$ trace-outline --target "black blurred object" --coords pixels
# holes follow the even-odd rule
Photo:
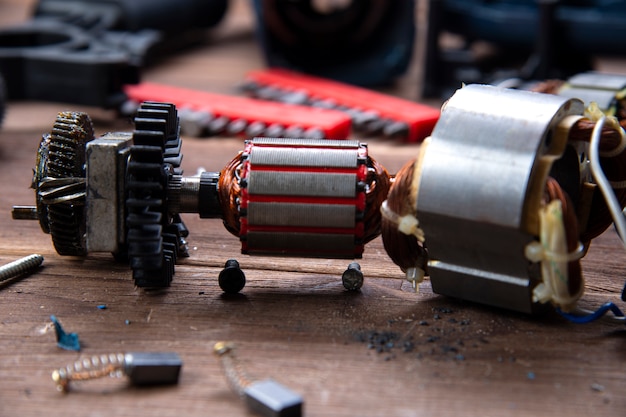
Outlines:
[[[0,76],[4,76],[8,100],[23,99],[62,102],[111,108],[117,108],[125,99],[122,89],[123,85],[139,82],[141,67],[165,52],[173,50],[173,44],[189,43],[193,37],[197,43],[202,30],[216,25],[222,18],[227,10],[228,0],[40,0],[35,7],[32,18],[23,24],[0,30]]]
[[[429,0],[429,7],[425,78],[423,97],[447,97],[463,83],[499,83],[506,79],[520,82],[553,78],[566,79],[575,74],[592,69],[593,55],[626,55],[626,2],[593,0]],[[440,43],[440,35],[446,32],[461,36],[464,42],[461,48],[443,48]],[[476,53],[477,41],[485,41],[490,47],[488,53]]]
[[[0,75],[0,127],[2,124],[3,120],[5,111],[6,91],[5,83],[3,78],[1,74]]]
[[[257,21],[257,32],[268,66],[287,68],[348,83],[366,86],[387,84],[406,71],[412,56],[415,33],[415,0],[253,0]]]

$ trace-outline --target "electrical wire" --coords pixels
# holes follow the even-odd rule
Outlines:
[[[590,169],[594,179],[600,190],[604,198],[614,223],[616,227],[622,243],[626,250],[626,244],[623,240],[626,239],[626,221],[622,213],[622,209],[614,193],[610,183],[603,171],[600,162],[599,152],[602,129],[606,121],[606,117],[602,117],[597,122],[592,132],[589,149]]]
[[[626,237],[626,221],[622,213],[622,209],[614,193],[610,183],[603,171],[600,162],[600,144],[602,136],[602,132],[607,119],[606,117],[601,117],[596,123],[593,129],[590,140],[589,153],[590,168],[592,175],[604,198],[612,217],[622,243],[626,250],[626,244],[624,240]],[[578,309],[575,314],[563,312],[560,308],[556,310],[561,316],[574,323],[581,324],[592,322],[600,318],[610,311],[615,315],[613,319],[626,324],[626,318],[621,310],[612,302],[607,302],[594,311],[590,311]],[[623,129],[620,133],[621,140],[625,141]]]
[[[558,308],[556,310],[558,314],[570,321],[577,324],[586,324],[597,320],[605,315],[610,310],[615,316],[611,318],[622,323],[626,323],[626,318],[621,310],[612,302],[607,302],[594,311],[587,311],[579,308],[575,313],[567,313]]]

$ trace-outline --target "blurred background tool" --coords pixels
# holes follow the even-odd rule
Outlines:
[[[350,115],[354,130],[368,136],[380,135],[393,138],[401,138],[411,142],[421,141],[430,134],[440,115],[439,109],[375,91],[335,81],[280,68],[273,68],[266,70],[250,71],[242,88],[249,95],[266,100],[274,100],[287,103],[294,103],[329,109],[341,110]]]
[[[0,31],[0,76],[5,78],[7,98],[15,100],[19,99],[63,102],[112,108],[121,104],[124,100],[122,85],[139,82],[140,68],[161,54],[201,40],[204,30],[217,24],[225,14],[228,0],[183,0],[179,1],[121,0],[41,0],[35,5],[32,18],[26,22]]]
[[[175,104],[179,110],[181,134],[195,137],[223,134],[241,135],[251,138],[256,136],[275,137],[292,137],[312,139],[330,138],[335,139],[346,139],[350,133],[351,124],[350,117],[344,113],[336,110],[306,107],[298,105],[287,105],[279,103],[188,89],[154,83],[142,83],[135,85],[126,85],[125,91],[131,103],[128,110],[133,112],[142,101],[159,101]]]
[[[415,30],[414,19],[415,0],[254,0],[258,36],[268,65],[293,69],[312,74],[358,85],[378,85],[388,83],[406,71],[412,56]]]
[[[429,6],[425,77],[423,91],[425,97],[447,97],[463,83],[500,83],[504,80],[526,81],[553,78],[567,79],[574,74],[592,69],[596,56],[622,56],[626,54],[626,47],[622,41],[626,35],[626,3],[597,0],[500,0],[496,1],[474,0],[429,0]]]

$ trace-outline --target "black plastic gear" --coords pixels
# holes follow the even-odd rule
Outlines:
[[[40,224],[44,232],[51,234],[55,249],[60,255],[83,256],[87,254],[85,235],[86,226],[84,209],[85,201],[85,149],[87,143],[95,137],[91,120],[86,113],[76,112],[59,112],[50,134],[44,135],[40,144],[33,182],[33,186],[36,190],[36,199]]]
[[[174,173],[180,173],[180,148],[181,144],[176,109],[172,104],[146,102],[141,105],[135,118],[135,128],[127,170],[126,181],[127,238],[128,256],[136,285],[140,287],[160,288],[169,286],[174,273],[174,266],[179,256],[188,256],[184,239],[187,231],[179,215],[170,215],[167,204],[167,189],[169,180]]]

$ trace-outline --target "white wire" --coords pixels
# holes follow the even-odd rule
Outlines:
[[[622,243],[626,250],[626,220],[623,215],[620,205],[611,187],[610,183],[604,174],[600,164],[599,155],[599,147],[602,129],[606,121],[606,117],[602,117],[597,121],[591,136],[589,151],[590,169],[595,181],[603,195],[616,227]]]

